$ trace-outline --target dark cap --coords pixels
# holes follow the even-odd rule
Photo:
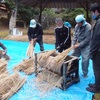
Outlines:
[[[95,3],[90,6],[90,11],[96,12],[94,11],[97,10],[100,14],[100,4],[99,3]]]

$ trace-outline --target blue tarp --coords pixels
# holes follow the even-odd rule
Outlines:
[[[30,75],[27,76],[27,80],[26,82],[20,90],[9,99],[10,100],[92,100],[92,96],[93,94],[87,91],[86,92],[86,88],[88,84],[89,83],[94,82],[94,78],[92,66],[92,61],[90,60],[89,70],[88,77],[89,78],[83,78],[82,76],[81,61],[80,59],[79,68],[80,82],[71,86],[67,89],[64,91],[58,88],[57,87],[52,90],[52,91],[45,93],[45,95],[41,95],[40,91],[39,91],[35,88],[34,87],[34,83],[33,79],[36,78],[34,74]],[[29,42],[21,42],[4,40],[0,40],[0,42],[2,42],[8,49],[8,54],[11,58],[11,59],[8,64],[8,65],[7,69],[8,67],[9,72],[12,72],[12,68],[17,64],[21,62],[23,59],[27,58],[26,53],[27,48],[29,44]],[[45,50],[52,50],[54,49],[54,45],[50,44],[44,44]],[[37,44],[36,43],[35,52],[39,52],[39,45]],[[24,73],[21,73],[21,75],[26,76]]]

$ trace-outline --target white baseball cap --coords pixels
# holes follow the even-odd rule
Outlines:
[[[30,27],[35,28],[36,26],[36,20],[32,19],[30,22]]]

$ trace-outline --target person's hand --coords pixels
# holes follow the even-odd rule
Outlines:
[[[64,45],[64,43],[62,43],[61,42],[60,47]]]
[[[60,49],[60,46],[59,46],[55,49],[58,50]]]
[[[33,41],[34,45],[36,42],[37,38],[34,38]]]
[[[2,55],[5,55],[6,53],[6,51],[4,49],[2,52]]]
[[[73,46],[74,49],[78,48],[80,44],[78,43]]]
[[[30,44],[33,44],[33,40],[32,41],[31,39]]]

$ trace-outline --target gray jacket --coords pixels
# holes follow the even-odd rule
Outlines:
[[[79,27],[77,24],[75,27],[75,31],[72,42],[72,45],[75,45],[76,43],[80,43],[79,47],[82,48],[83,48],[89,45],[90,41],[91,31],[91,26],[88,22],[85,26]]]

